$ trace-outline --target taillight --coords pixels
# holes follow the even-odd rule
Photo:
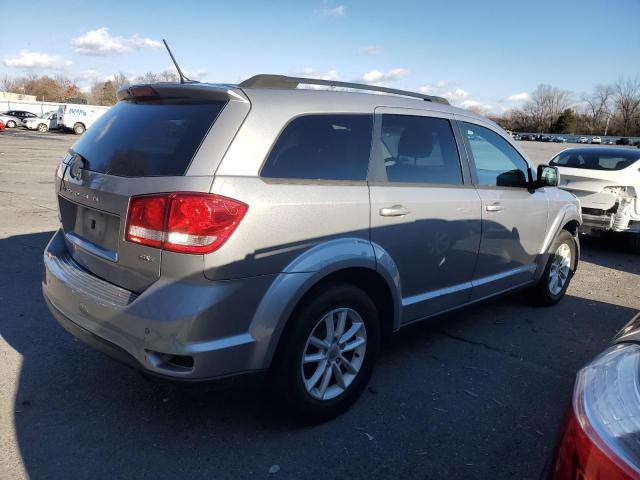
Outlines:
[[[573,405],[568,415],[555,466],[554,479],[606,480],[625,480],[640,479],[640,345],[628,343],[615,346],[606,351],[579,372],[574,393]]]
[[[242,202],[215,194],[191,193],[172,193],[135,197],[131,198],[127,219],[126,240],[144,245],[182,253],[210,253],[220,248],[231,235],[246,213],[248,206]]]

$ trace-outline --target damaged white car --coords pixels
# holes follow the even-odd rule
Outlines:
[[[574,194],[581,201],[584,233],[597,235],[603,232],[625,232],[633,246],[640,249],[640,201],[638,197],[640,193],[640,150],[617,147],[580,147],[566,149],[554,157],[548,164],[558,167],[560,174],[560,187]]]

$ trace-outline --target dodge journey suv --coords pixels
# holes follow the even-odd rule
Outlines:
[[[74,144],[56,170],[56,186],[61,226],[45,249],[43,292],[52,314],[67,331],[100,350],[155,376],[186,380],[208,380],[263,372],[292,410],[308,418],[325,418],[338,414],[354,402],[371,377],[381,342],[402,326],[503,293],[526,288],[532,301],[549,306],[563,297],[580,258],[577,231],[582,219],[576,197],[559,189],[556,167],[533,167],[500,127],[480,116],[449,106],[445,99],[410,92],[361,85],[260,74],[238,85],[162,84],[132,86],[118,92],[119,101]],[[296,88],[301,84],[337,86],[339,90]]]

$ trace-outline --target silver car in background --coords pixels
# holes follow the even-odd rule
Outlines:
[[[99,119],[71,148],[55,173],[61,225],[45,249],[43,292],[53,316],[76,337],[150,374],[172,379],[205,380],[266,372],[280,399],[305,418],[323,419],[339,414],[358,398],[370,378],[382,340],[401,327],[506,292],[527,288],[530,299],[547,306],[562,299],[578,263],[581,216],[577,198],[557,188],[558,169],[540,165],[536,171],[502,128],[480,116],[451,106],[443,99],[415,93],[362,85],[259,74],[237,85],[172,84],[138,85],[119,91],[119,102]],[[297,88],[299,84],[343,87],[350,92]]]
[[[22,121],[23,120],[19,118],[5,113],[0,113],[0,120],[4,123],[7,128],[14,128],[21,125]]]

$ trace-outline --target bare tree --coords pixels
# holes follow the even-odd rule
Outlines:
[[[568,107],[571,99],[570,92],[547,85],[541,84],[534,91],[531,95],[531,101],[526,104],[523,109],[526,115],[530,116],[537,131],[550,131],[553,124],[564,110]]]
[[[15,79],[11,77],[7,74],[3,74],[0,78],[0,91],[16,93],[23,93],[19,91],[19,82]]]
[[[171,70],[166,70],[159,73],[147,72],[143,75],[136,77],[135,81],[138,83],[149,83],[172,82],[176,82],[180,80],[177,73]]]
[[[589,117],[589,124],[590,132],[601,129],[602,124],[611,113],[612,102],[614,94],[614,87],[610,85],[597,84],[592,93],[583,97],[584,103],[585,101],[587,113]]]
[[[636,116],[640,115],[640,76],[626,79],[622,77],[614,84],[614,102],[622,124],[623,136],[629,135],[630,129],[634,122]]]
[[[116,91],[117,91],[126,86],[130,84],[130,82],[127,78],[125,74],[121,72],[119,72],[114,74],[112,80],[111,78],[111,83],[112,83]]]

